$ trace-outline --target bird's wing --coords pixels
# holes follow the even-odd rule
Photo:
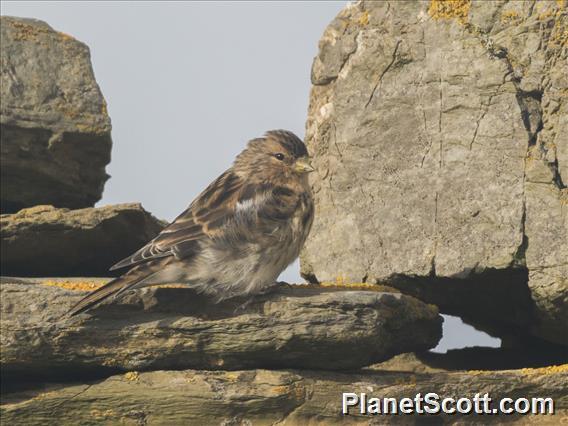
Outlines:
[[[174,221],[165,228],[153,239],[135,253],[112,266],[109,270],[113,270],[141,263],[150,260],[174,255],[181,258],[190,257],[197,248],[197,241],[209,237],[209,231],[202,218],[207,212],[209,217],[218,217],[228,214],[229,207],[235,194],[242,185],[239,177],[230,170],[228,170],[211,183]]]
[[[291,215],[291,209],[296,208],[296,202],[292,199],[295,194],[288,188],[259,183],[249,183],[229,169],[207,187],[191,204],[191,205],[156,237],[132,255],[114,265],[111,270],[133,265],[162,257],[175,256],[180,259],[193,257],[199,248],[199,241],[206,239],[224,239],[228,241],[240,241],[254,238],[255,231],[263,232],[262,225],[275,220],[284,220]]]

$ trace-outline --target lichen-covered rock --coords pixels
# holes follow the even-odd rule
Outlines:
[[[109,267],[118,261],[130,255],[159,233],[165,224],[143,209],[140,204],[132,203],[74,210],[53,208],[53,206],[39,206],[21,210],[17,213],[0,215],[0,264],[3,275],[34,276],[108,276]]]
[[[420,424],[467,425],[490,424],[532,424],[557,426],[568,414],[568,398],[564,386],[568,378],[568,368],[564,367],[499,371],[471,371],[423,373],[414,373],[395,371],[368,371],[364,373],[339,373],[335,372],[250,370],[246,371],[162,371],[139,373],[134,371],[86,384],[51,384],[37,390],[2,394],[1,414],[4,424],[42,425],[47,424],[129,424],[168,425],[185,424],[208,425],[319,425]],[[358,408],[351,408],[349,416],[341,414],[343,392],[356,394],[365,393],[369,398],[414,398],[418,394],[436,393],[440,398],[472,398],[486,394],[492,399],[489,409],[497,409],[500,398],[552,398],[554,402],[554,414],[520,415],[514,414],[475,415],[445,414],[396,415],[390,414],[362,415]],[[550,403],[541,407],[550,409]]]
[[[6,213],[41,204],[49,204],[59,207],[77,208],[93,206],[101,197],[105,181],[109,178],[104,169],[110,160],[111,144],[111,125],[104,99],[93,74],[88,47],[70,36],[53,30],[48,24],[37,20],[8,17],[1,17],[0,29],[2,41],[0,50],[1,68],[0,84],[2,101],[0,111],[1,135],[1,212]]]
[[[256,299],[245,308],[239,308],[244,300],[232,300],[216,304],[186,288],[151,288],[133,292],[72,319],[63,317],[70,307],[84,296],[83,292],[65,290],[56,286],[25,282],[12,284],[8,282],[1,283],[1,363],[3,379],[23,377],[37,381],[43,376],[60,380],[91,372],[193,368],[214,369],[275,368],[354,369],[382,361],[400,353],[425,350],[434,347],[441,337],[442,320],[435,307],[401,294],[372,291],[336,291],[324,288],[285,288]]]
[[[554,342],[568,344],[568,264],[568,193],[565,184],[568,179],[567,97],[568,85],[567,51],[568,15],[566,4],[559,2],[494,2],[461,0],[449,2],[434,0],[427,2],[360,2],[348,5],[325,30],[312,70],[312,88],[306,137],[317,171],[312,177],[317,211],[313,228],[301,257],[303,275],[314,281],[344,280],[390,283],[441,307],[442,312],[465,316],[480,327],[518,334],[526,331]]]

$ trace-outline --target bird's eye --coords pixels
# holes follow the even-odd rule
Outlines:
[[[279,160],[282,161],[283,161],[285,157],[284,154],[280,153],[276,153],[275,155],[274,153],[274,157]]]

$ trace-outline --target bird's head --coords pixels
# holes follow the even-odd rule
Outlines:
[[[275,177],[287,178],[304,176],[315,169],[310,165],[310,159],[305,145],[301,139],[291,132],[283,130],[273,130],[267,132],[263,138],[254,139],[249,142],[245,150],[238,155],[234,165],[236,171],[246,172],[249,176],[256,177],[263,180]]]

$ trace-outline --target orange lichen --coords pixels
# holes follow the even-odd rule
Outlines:
[[[471,4],[471,0],[431,0],[429,5],[428,12],[431,17],[435,19],[447,19],[458,18],[459,22],[466,23]]]
[[[563,364],[561,365],[555,365],[538,368],[525,368],[518,370],[521,374],[526,375],[550,375],[555,374],[568,373],[568,364]],[[495,374],[495,371],[485,370],[471,370],[466,373],[472,375],[476,375]]]
[[[236,382],[239,380],[240,376],[240,374],[239,373],[231,372],[227,372],[225,375],[226,380],[230,381],[231,382]]]
[[[75,291],[91,291],[97,289],[101,287],[109,281],[105,279],[94,281],[84,280],[47,280],[40,283],[41,285],[52,286]],[[170,284],[165,284],[154,286],[161,288],[189,288],[185,285],[180,283],[172,283]]]
[[[106,116],[107,114],[108,116],[108,109],[106,101],[103,98],[101,108],[101,114]]]
[[[543,21],[554,16],[555,15],[555,11],[552,9],[548,9],[538,15],[537,18],[538,20]]]
[[[139,377],[139,373],[136,371],[132,371],[124,374],[124,378],[128,381],[138,381]]]
[[[468,370],[466,373],[474,376],[487,374],[494,373],[494,372],[487,370]]]
[[[506,24],[515,22],[521,19],[518,12],[513,10],[509,10],[502,13],[500,20],[501,20],[501,23]]]
[[[306,391],[305,387],[297,385],[282,385],[278,386],[275,386],[272,390],[273,393],[277,395],[287,395],[292,396],[295,400],[300,401],[304,401],[306,397]]]
[[[50,31],[46,28],[35,25],[31,25],[23,22],[12,21],[11,23],[14,29],[16,30],[14,34],[14,40],[19,41],[32,41],[37,42],[39,39],[39,35],[43,33],[44,34]]]
[[[524,368],[520,370],[521,374],[526,375],[549,375],[563,373],[568,373],[568,364],[563,364],[561,365],[555,365],[539,368]]]
[[[359,25],[364,26],[368,25],[369,21],[369,13],[368,11],[364,11],[361,15],[358,20]]]
[[[155,287],[164,288],[188,288],[188,286],[184,284],[180,283],[172,283],[170,284],[166,284],[158,285]]]
[[[111,409],[103,410],[93,409],[90,411],[90,415],[94,418],[98,420],[108,419],[110,417],[115,417],[116,413]]]
[[[222,367],[223,366],[225,362],[224,359],[220,358],[216,358],[218,359],[213,359],[211,363],[214,365],[218,367]]]
[[[340,282],[325,281],[318,284],[299,284],[292,286],[295,288],[322,288],[320,287],[342,290],[359,290],[380,292],[401,293],[396,289],[385,285],[366,283],[352,283],[344,281]]]
[[[298,401],[304,401],[306,397],[306,388],[303,386],[297,385],[295,386],[294,387],[293,394],[294,398]]]
[[[76,39],[72,36],[66,33],[62,32],[58,32],[57,34],[59,35],[62,40],[67,41],[74,40]]]
[[[560,192],[560,201],[562,205],[568,205],[568,188],[562,188]]]
[[[95,289],[100,288],[105,282],[89,281],[79,281],[57,280],[49,280],[41,283],[42,285],[59,287],[64,289],[76,291],[91,291]]]
[[[357,282],[349,282],[344,279],[337,279],[335,282],[331,281],[325,281],[318,284],[294,284],[293,288],[323,288],[342,290],[359,290],[379,292],[383,292],[400,293],[400,291],[387,285]],[[40,282],[41,285],[57,287],[74,291],[92,291],[98,289],[108,282],[107,278],[95,281],[83,280],[65,280],[53,279]],[[170,284],[164,284],[153,286],[159,288],[188,288],[187,285],[180,283],[172,283]],[[219,360],[221,366],[223,361]]]
[[[566,22],[566,15],[562,16],[561,10],[558,10],[555,15],[554,21],[554,25],[549,39],[549,47],[561,47],[568,46],[568,28]]]
[[[277,395],[285,395],[289,393],[290,393],[290,387],[288,386],[280,385],[282,386],[277,386],[272,389],[272,392]]]

